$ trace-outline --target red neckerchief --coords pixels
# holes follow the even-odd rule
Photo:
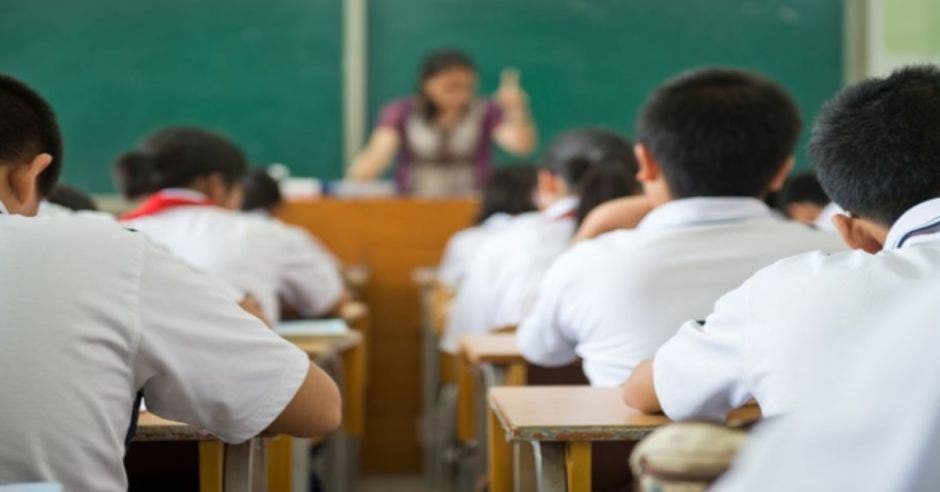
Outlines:
[[[166,194],[158,192],[152,195],[139,205],[136,209],[121,215],[120,220],[125,221],[159,214],[171,208],[182,206],[210,206],[215,205],[206,198],[198,199],[176,195]]]

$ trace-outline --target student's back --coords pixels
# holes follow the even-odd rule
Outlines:
[[[672,79],[656,90],[640,114],[637,153],[647,198],[657,206],[632,230],[613,232],[588,241],[565,253],[551,268],[541,286],[536,307],[518,330],[520,350],[531,363],[553,366],[569,364],[580,356],[587,378],[596,386],[620,385],[639,362],[652,355],[686,319],[704,317],[715,300],[763,266],[781,258],[809,250],[841,248],[837,237],[781,220],[758,198],[780,186],[788,170],[800,123],[795,105],[780,87],[754,74],[724,69],[707,69]]]
[[[325,314],[337,306],[344,294],[342,279],[332,260],[309,236],[298,230],[261,217],[238,213],[243,177],[247,170],[242,153],[232,144],[219,136],[196,129],[170,128],[157,133],[147,139],[141,149],[121,156],[117,165],[127,196],[134,196],[154,192],[139,208],[123,216],[121,221],[127,226],[145,233],[196,267],[220,277],[259,301],[268,319],[277,320],[280,314],[280,299],[303,316],[314,317]]]

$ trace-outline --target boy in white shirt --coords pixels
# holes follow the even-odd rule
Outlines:
[[[592,385],[611,387],[621,384],[636,364],[652,355],[683,320],[707,313],[715,300],[761,267],[783,257],[810,250],[840,248],[837,237],[777,218],[760,197],[779,188],[791,167],[800,124],[798,109],[782,87],[762,76],[738,70],[712,68],[683,74],[664,83],[653,93],[639,115],[636,151],[640,169],[637,177],[645,189],[646,200],[621,199],[620,203],[653,208],[634,230],[615,231],[581,243],[562,255],[552,266],[541,285],[536,306],[517,331],[520,350],[528,361],[543,366],[563,366],[581,357],[585,373]]]
[[[916,66],[845,89],[824,107],[814,127],[810,150],[822,187],[848,214],[836,216],[834,222],[851,251],[827,256],[815,252],[787,259],[765,268],[719,300],[704,322],[689,322],[649,360],[638,366],[624,387],[625,402],[645,412],[663,411],[673,419],[721,419],[726,411],[755,398],[766,417],[782,417],[780,429],[748,461],[754,468],[740,476],[743,490],[936,490],[940,483],[936,465],[940,400],[937,315],[940,286],[940,87],[940,70]]]
[[[450,238],[445,249],[437,274],[437,280],[446,287],[456,290],[469,268],[474,257],[488,238],[503,230],[512,223],[512,218],[536,210],[533,202],[536,180],[536,169],[527,163],[500,168],[493,172],[482,189],[481,208],[477,225],[460,231]]]
[[[441,350],[455,354],[461,335],[481,333],[518,324],[531,308],[540,280],[555,258],[569,246],[577,225],[594,206],[607,200],[636,193],[639,187],[634,180],[636,165],[629,142],[626,138],[611,131],[599,129],[580,129],[569,131],[556,138],[543,156],[537,179],[536,204],[541,211],[537,214],[525,214],[517,218],[503,231],[487,240],[469,266],[451,309],[446,330],[441,342]]]
[[[79,217],[35,217],[41,199],[53,188],[61,169],[61,140],[53,112],[39,95],[16,80],[0,74],[0,348],[0,483],[49,481],[63,483],[65,490],[123,491],[128,488],[122,462],[129,427],[136,417],[138,393],[145,394],[149,409],[162,416],[207,429],[226,442],[240,442],[266,431],[303,436],[322,435],[338,426],[341,412],[338,390],[333,382],[302,353],[222,294],[227,288],[178,260],[161,247],[111,221]]]
[[[139,148],[121,156],[116,165],[126,197],[150,194],[137,208],[121,217],[122,223],[149,236],[194,266],[215,275],[258,300],[268,320],[277,321],[280,316],[282,301],[303,317],[317,317],[333,312],[345,300],[345,286],[333,260],[305,231],[287,227],[266,219],[237,212],[241,204],[244,177],[249,169],[240,149],[222,136],[198,128],[172,127],[157,132],[147,138]]]

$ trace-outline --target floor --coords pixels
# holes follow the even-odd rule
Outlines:
[[[423,476],[419,475],[395,474],[397,475],[367,475],[362,477],[357,488],[357,492],[432,492],[427,487]]]

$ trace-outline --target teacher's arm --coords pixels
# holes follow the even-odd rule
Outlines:
[[[530,114],[527,95],[519,83],[519,71],[512,69],[505,69],[502,73],[500,85],[495,96],[495,100],[502,110],[502,122],[494,129],[493,138],[500,147],[513,154],[527,154],[533,151],[537,144],[537,130]]]
[[[394,127],[380,126],[375,129],[370,137],[367,145],[355,158],[347,173],[347,178],[364,181],[376,179],[384,173],[392,164],[399,150],[400,144],[400,138],[398,132]]]

